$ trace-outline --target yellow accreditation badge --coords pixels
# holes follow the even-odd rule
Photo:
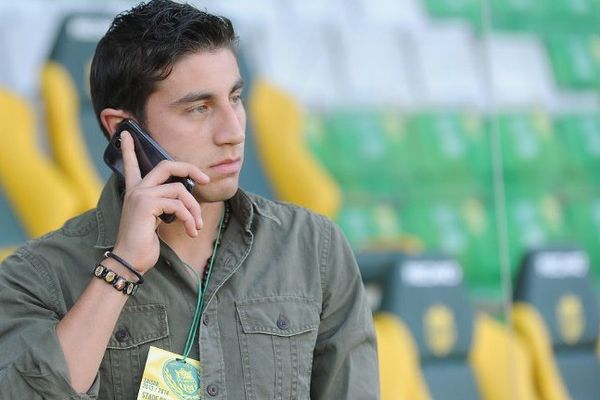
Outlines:
[[[138,395],[136,400],[196,400],[202,398],[201,371],[200,362],[189,358],[183,360],[183,356],[155,347],[150,347]]]

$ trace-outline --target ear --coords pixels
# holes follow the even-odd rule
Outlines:
[[[119,123],[128,118],[132,118],[131,114],[120,109],[105,108],[101,111],[100,116],[100,120],[104,128],[109,134],[111,138],[114,134]]]

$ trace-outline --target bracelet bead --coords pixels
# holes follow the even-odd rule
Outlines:
[[[120,276],[112,270],[99,263],[92,272],[94,276],[105,281],[106,283],[110,284],[117,290],[129,296],[133,296],[137,291],[138,287],[138,283],[131,282]]]

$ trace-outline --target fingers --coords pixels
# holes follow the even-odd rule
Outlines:
[[[142,180],[137,158],[135,154],[133,139],[128,131],[123,131],[120,136],[121,148],[123,163],[125,183],[126,189],[131,188],[138,184]]]
[[[164,198],[175,199],[181,202],[191,215],[193,219],[194,227],[197,231],[203,227],[203,222],[201,214],[201,208],[197,200],[184,187],[184,186],[178,183],[171,183],[158,186],[152,189],[152,194],[158,197]]]
[[[184,177],[189,177],[194,181],[201,184],[207,184],[211,179],[197,167],[188,163],[173,161],[168,161],[166,160],[161,162],[145,176],[141,185],[145,187],[156,186],[161,184],[168,180],[171,176]]]
[[[186,232],[192,237],[197,237],[197,231],[203,227],[203,223],[200,206],[196,199],[185,188],[181,183],[171,183],[152,187],[143,187],[139,185],[126,194],[125,201],[129,204],[133,204],[136,211],[146,210],[155,217],[159,217],[162,213],[173,214],[183,223]]]
[[[171,214],[175,214],[176,218],[182,223],[183,223],[187,234],[191,237],[197,237],[198,233],[198,229],[196,227],[196,220],[182,201],[174,199],[162,199],[160,206],[160,210],[155,215],[155,217],[159,217],[163,213]]]

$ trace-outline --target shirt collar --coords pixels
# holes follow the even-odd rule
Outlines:
[[[109,179],[104,187],[97,205],[96,214],[98,233],[96,244],[96,248],[108,249],[114,247],[118,230],[120,219],[124,192],[122,184],[117,176],[114,173]],[[245,231],[250,231],[256,210],[259,214],[263,214],[260,209],[256,201],[248,194],[240,188],[233,197],[229,200],[232,212],[232,216],[238,220]]]

